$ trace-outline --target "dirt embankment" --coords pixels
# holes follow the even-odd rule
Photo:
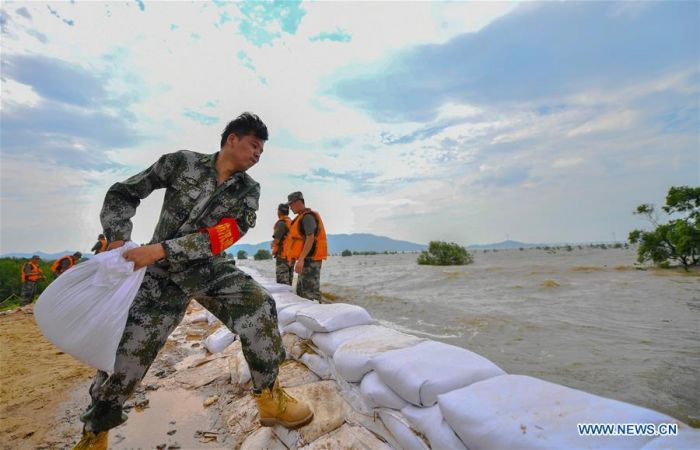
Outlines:
[[[74,411],[64,412],[65,402],[71,398],[77,389],[83,390],[94,374],[94,369],[80,363],[72,357],[65,354],[44,338],[34,320],[34,316],[20,310],[14,313],[0,316],[0,411],[0,449],[15,449],[59,448],[73,443],[75,431],[79,432],[80,424],[69,424],[65,422],[76,422],[80,407],[76,406]]]

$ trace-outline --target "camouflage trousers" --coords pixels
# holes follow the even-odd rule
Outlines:
[[[171,333],[182,320],[190,299],[168,276],[167,272],[149,268],[129,311],[126,326],[117,350],[114,372],[111,376],[101,370],[97,372],[90,388],[91,404],[81,418],[85,425],[85,430],[95,432],[105,431],[123,423],[127,417],[122,411],[122,407],[144,376]],[[272,386],[277,377],[279,365],[285,360],[285,354],[278,328],[277,312],[274,301],[267,291],[251,278],[230,264],[223,264],[214,268],[213,279],[203,282],[203,291],[192,296],[240,338],[244,356],[249,366],[255,391]]]
[[[322,302],[320,291],[320,277],[322,261],[315,261],[306,259],[304,263],[304,267],[301,274],[299,275],[296,288],[296,294],[301,297]]]
[[[276,283],[291,285],[293,277],[293,266],[291,266],[286,259],[280,258],[276,258]]]
[[[21,292],[21,300],[20,305],[22,306],[30,304],[33,300],[37,290],[37,282],[28,280],[22,283]]]

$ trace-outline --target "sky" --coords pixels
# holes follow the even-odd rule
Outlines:
[[[135,2],[3,2],[0,11],[1,38],[1,226],[0,253],[90,249],[101,230],[99,212],[107,187],[148,167],[163,154],[183,149],[214,154],[226,123],[246,110],[260,115],[271,133],[261,160],[248,173],[262,185],[257,224],[240,242],[253,244],[270,239],[278,205],[292,191],[303,191],[307,206],[320,212],[328,233],[370,233],[421,243],[439,239],[468,245],[513,239],[532,243],[623,241],[631,229],[648,226],[631,212],[641,203],[661,205],[670,186],[700,185],[700,67],[698,2],[294,2]],[[134,222],[133,240],[143,243],[150,241],[164,195],[161,189],[142,202]]]

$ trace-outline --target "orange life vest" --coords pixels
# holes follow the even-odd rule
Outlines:
[[[69,255],[60,258],[53,262],[51,266],[51,271],[55,273],[57,273],[60,267],[63,260],[68,259],[69,265],[67,270],[71,268],[74,264],[72,257]]]
[[[277,221],[273,227],[272,253],[274,257],[282,259],[286,259],[286,248],[285,243],[287,239],[291,225],[292,221],[288,216],[284,216]],[[284,222],[287,229],[287,234],[276,244],[274,238],[274,233],[278,224],[281,220]]]
[[[101,246],[97,253],[98,254],[107,250],[108,244],[108,243],[107,239],[99,239],[98,241],[100,242]]]
[[[291,223],[290,229],[285,242],[285,250],[288,261],[292,261],[297,260],[300,256],[304,246],[305,236],[302,234],[300,229],[303,218],[306,214],[313,214],[316,220],[317,224],[316,232],[314,238],[314,243],[307,257],[318,262],[327,258],[327,242],[325,229],[319,213],[307,208],[299,213]]]
[[[30,261],[22,267],[21,278],[21,282],[30,281],[36,282],[42,277],[42,272],[38,265]],[[31,265],[31,270],[29,274],[26,274],[25,271],[27,265]]]

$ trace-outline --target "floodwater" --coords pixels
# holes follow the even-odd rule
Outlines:
[[[635,252],[630,249],[577,249],[571,251],[558,250],[555,254],[535,249],[489,251],[473,251],[475,263],[465,266],[417,266],[415,254],[331,257],[322,266],[321,291],[339,296],[336,301],[360,305],[382,324],[402,331],[465,348],[488,358],[509,373],[530,375],[549,381],[664,412],[697,427],[700,423],[700,272],[685,273],[634,266]],[[265,276],[274,279],[274,261],[239,261],[257,269]]]

